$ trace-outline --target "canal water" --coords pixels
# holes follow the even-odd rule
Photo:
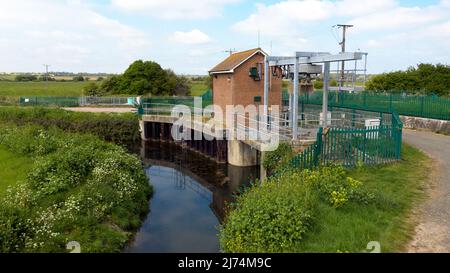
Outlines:
[[[146,166],[146,173],[154,189],[154,193],[149,204],[149,213],[132,241],[125,250],[126,252],[150,253],[155,252],[159,253],[186,252],[190,253],[199,252],[219,252],[218,228],[226,213],[227,204],[232,201],[235,194],[243,185],[247,185],[259,176],[259,169],[254,167],[236,167],[224,164],[219,164],[191,150],[183,149],[177,145],[159,142],[145,142],[140,150],[141,158]]]

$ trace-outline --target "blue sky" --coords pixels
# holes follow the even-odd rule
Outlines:
[[[261,36],[260,43],[265,51],[274,55],[291,55],[296,51],[326,51],[334,53],[339,51],[337,40],[339,33],[333,32],[332,26],[339,23],[351,23],[356,26],[349,31],[347,47],[348,51],[364,51],[369,53],[368,65],[369,73],[375,73],[403,69],[421,62],[450,64],[450,0],[407,1],[389,0],[368,1],[352,0],[253,1],[243,0],[81,0],[18,0],[12,1],[0,0],[2,8],[0,12],[0,71],[10,72],[41,71],[44,63],[51,64],[50,70],[80,72],[106,72],[121,73],[135,59],[153,60],[182,74],[206,74],[211,67],[227,56],[226,49],[244,50],[258,46],[258,30]]]

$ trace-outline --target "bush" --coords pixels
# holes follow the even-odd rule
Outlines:
[[[117,146],[104,142],[93,136],[65,133],[56,129],[45,129],[37,126],[16,127],[12,126],[2,126],[0,133],[0,144],[10,150],[39,159],[35,163],[25,182],[9,189],[6,195],[0,202],[0,252],[65,252],[65,244],[70,241],[79,241],[83,252],[103,252],[120,251],[140,222],[140,218],[148,209],[148,199],[151,189],[139,159]]]
[[[274,172],[281,167],[287,164],[288,162],[292,157],[293,156],[293,152],[292,148],[289,144],[285,143],[280,143],[278,147],[275,151],[268,152],[264,158],[263,162],[263,166],[267,171],[270,174]]]
[[[226,221],[220,230],[220,242],[222,250],[226,252],[295,252],[299,251],[298,247],[307,232],[314,228],[314,217],[321,207],[331,207],[335,209],[345,206],[349,202],[364,205],[374,201],[374,194],[364,189],[362,183],[346,176],[343,167],[324,167],[317,170],[307,170],[301,171],[291,169],[277,176],[269,177],[269,179],[261,184],[252,186],[239,196],[231,208]]]
[[[323,80],[319,79],[316,79],[314,82],[314,89],[323,89]]]
[[[69,132],[89,133],[97,136],[107,141],[111,141],[120,144],[130,144],[134,143],[140,139],[138,117],[132,113],[122,114],[90,113],[84,113],[67,111],[60,109],[42,108],[0,107],[0,121],[12,123],[20,125],[29,124],[36,124],[48,128],[53,126]]]
[[[230,212],[228,216],[225,224],[220,231],[220,242],[222,250],[226,252],[290,252],[298,241],[302,239],[304,235],[310,227],[312,223],[315,208],[317,204],[317,196],[305,182],[300,179],[300,173],[287,173],[277,178],[272,178],[258,186],[258,185],[252,187],[237,198],[235,209]]]

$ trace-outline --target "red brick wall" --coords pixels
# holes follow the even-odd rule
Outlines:
[[[232,75],[234,74],[229,73],[227,74],[214,74],[213,77],[213,104],[220,106],[222,109],[222,111],[226,111],[225,110],[226,105],[231,105],[232,103]]]
[[[254,103],[254,96],[261,96],[261,105],[263,104],[264,96],[264,54],[256,54],[251,58],[236,69],[233,74],[217,74],[213,75],[213,84],[214,104],[221,106],[225,110],[225,105],[241,105],[246,106]],[[270,71],[269,83],[272,83],[269,87],[269,107],[272,105],[281,105],[281,94],[282,88],[281,69],[278,69],[278,77],[274,77]],[[249,75],[249,71],[251,67],[260,67],[262,70],[261,80],[257,81],[253,80]],[[230,76],[232,80],[228,80]],[[259,62],[261,65],[257,66]]]

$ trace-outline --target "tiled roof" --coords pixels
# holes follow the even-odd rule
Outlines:
[[[212,73],[229,72],[230,72],[245,61],[247,59],[254,55],[255,53],[260,52],[263,54],[266,54],[260,49],[262,48],[256,48],[254,49],[248,50],[240,52],[235,53],[231,55],[226,59],[217,65],[208,72]]]

